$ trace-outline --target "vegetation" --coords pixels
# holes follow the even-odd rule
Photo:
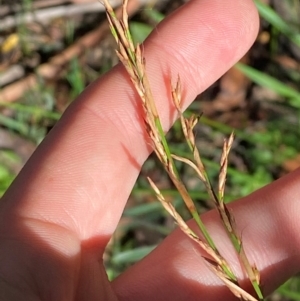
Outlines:
[[[246,195],[299,166],[300,92],[299,88],[300,28],[299,19],[291,17],[300,12],[298,0],[289,1],[273,1],[269,4],[264,4],[260,1],[255,1],[262,19],[261,31],[255,44],[236,69],[232,69],[211,88],[200,96],[187,111],[187,118],[204,112],[199,124],[195,125],[196,137],[195,145],[201,150],[201,159],[206,168],[208,177],[213,184],[219,181],[219,160],[221,156],[223,139],[234,130],[235,137],[227,170],[227,185],[224,203]],[[0,181],[0,194],[4,192],[35,147],[43,138],[55,123],[65,108],[84,88],[100,74],[109,69],[117,60],[113,53],[114,44],[109,35],[102,35],[95,44],[79,56],[65,61],[63,70],[50,79],[44,74],[51,69],[51,60],[69,47],[76,45],[79,39],[89,34],[100,23],[106,22],[103,12],[79,14],[72,17],[59,17],[51,21],[46,28],[38,23],[28,26],[21,22],[18,26],[4,29],[0,58],[1,71],[3,75],[14,65],[20,66],[24,73],[12,81],[2,84],[0,120]],[[161,188],[159,194],[167,200],[172,199],[177,212],[186,220],[189,214],[173,184],[164,173],[155,156],[151,156],[144,166],[123,216],[120,226],[107,250],[107,270],[110,278],[114,278],[127,267],[150,252],[174,227],[168,215],[157,201],[155,196],[147,181],[148,176]],[[156,24],[169,12],[167,5],[156,8],[145,8],[135,15],[130,28],[135,42],[141,42]],[[207,202],[206,186],[194,181],[194,175],[184,162],[177,162],[176,168],[196,205],[198,213],[211,208],[211,204]],[[189,159],[193,159],[178,121],[168,135],[170,152]],[[276,300],[300,300],[299,278],[296,276],[283,285],[269,300]],[[23,89],[18,97],[9,102],[6,98],[13,98],[8,88],[35,73],[35,83],[30,90]],[[25,0],[19,10],[24,15],[33,10],[40,10],[34,1]],[[57,38],[57,27],[63,34]],[[226,108],[221,104],[226,101]],[[22,152],[21,146],[27,150]]]

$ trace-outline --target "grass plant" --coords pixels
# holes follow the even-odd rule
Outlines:
[[[174,104],[179,114],[182,130],[187,143],[193,155],[193,160],[185,158],[172,153],[168,144],[153,97],[151,89],[145,68],[145,62],[140,45],[134,45],[128,23],[128,16],[126,11],[128,0],[123,0],[123,12],[121,20],[117,19],[115,13],[107,0],[103,0],[110,25],[111,31],[118,45],[117,55],[126,69],[133,84],[140,98],[144,111],[144,119],[146,131],[152,144],[154,152],[181,196],[185,204],[196,223],[204,239],[191,229],[177,211],[171,201],[166,200],[159,189],[152,180],[148,178],[150,184],[162,205],[175,220],[183,232],[200,246],[204,250],[207,255],[203,257],[207,264],[215,273],[227,286],[231,291],[235,295],[242,300],[264,300],[260,284],[260,275],[256,267],[250,264],[245,253],[240,235],[237,231],[234,222],[234,218],[226,206],[224,200],[224,194],[228,162],[228,155],[233,142],[233,133],[224,143],[223,150],[220,162],[220,166],[217,193],[211,183],[195,142],[194,128],[200,119],[194,115],[189,118],[185,118],[181,111],[181,85],[179,76],[176,84],[172,89],[172,96]],[[190,166],[196,173],[199,178],[204,184],[209,196],[213,201],[229,237],[239,257],[243,269],[247,274],[258,297],[252,296],[241,288],[237,279],[226,259],[222,257],[221,253],[216,246],[205,226],[198,212],[194,202],[189,194],[186,186],[182,180],[176,166],[175,161],[180,161]]]

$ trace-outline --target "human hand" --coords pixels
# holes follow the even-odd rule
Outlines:
[[[200,252],[193,243],[178,230],[171,234],[156,250],[111,283],[107,279],[102,262],[102,255],[107,243],[115,229],[141,166],[151,151],[146,142],[140,110],[137,106],[137,97],[123,68],[118,66],[94,83],[74,102],[37,150],[0,202],[0,300],[17,301],[114,300],[235,300],[233,296],[214,274],[210,272],[200,257]],[[248,50],[255,38],[258,26],[258,16],[251,0],[195,0],[188,3],[164,21],[145,42],[145,54],[149,76],[162,121],[166,129],[172,125],[169,95],[169,78],[175,78],[179,73],[182,82],[185,107],[202,91],[215,81]],[[231,205],[239,227],[242,231],[244,246],[262,274],[262,283],[267,293],[299,270],[299,250],[297,206],[300,193],[297,182],[300,177],[300,169],[284,178]],[[216,214],[213,210],[203,216],[214,239],[242,278],[243,276],[223,229],[219,224]]]

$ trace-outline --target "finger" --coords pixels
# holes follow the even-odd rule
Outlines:
[[[290,277],[299,272],[300,268],[299,252],[300,248],[299,227],[300,169],[271,184],[245,198],[230,205],[230,209],[235,217],[238,229],[241,235],[244,247],[251,263],[256,266],[261,273],[261,283],[264,293],[268,294]],[[236,299],[223,284],[208,268],[201,257],[201,253],[195,243],[185,236],[180,230],[176,230],[165,241],[143,260],[135,265],[113,282],[113,287],[120,301],[137,299],[148,300],[205,300],[209,301],[216,300],[224,300],[228,301]],[[224,256],[228,259],[240,279],[245,279],[245,275],[241,271],[239,262],[215,211],[205,215],[204,219],[214,240]],[[245,288],[250,289],[249,281],[241,281]]]
[[[38,149],[7,193],[2,204],[8,217],[8,212],[21,217],[42,220],[62,227],[75,233],[81,241],[91,241],[98,247],[103,247],[115,228],[139,171],[141,165],[149,154],[150,148],[145,142],[141,109],[137,97],[123,68],[118,65],[115,69],[91,85],[67,111]],[[145,43],[144,52],[151,84],[163,124],[166,129],[171,125],[175,117],[170,108],[170,80],[176,79],[179,73],[182,81],[185,107],[202,91],[214,81],[242,56],[250,46],[256,36],[258,19],[252,1],[234,0],[221,1],[217,0],[201,1],[194,0],[188,3],[168,18],[156,29]]]

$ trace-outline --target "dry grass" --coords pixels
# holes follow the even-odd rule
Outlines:
[[[194,115],[189,118],[185,118],[181,111],[181,91],[180,78],[179,76],[176,84],[172,89],[172,98],[179,115],[184,136],[189,147],[193,155],[193,159],[188,159],[172,153],[171,152],[166,139],[155,103],[145,68],[145,60],[142,54],[140,45],[134,45],[129,29],[128,22],[127,8],[128,0],[123,0],[123,11],[121,19],[117,18],[112,8],[107,0],[103,0],[112,33],[118,45],[117,55],[126,69],[133,84],[141,100],[143,106],[145,127],[151,141],[154,151],[182,198],[185,204],[199,228],[204,238],[204,241],[192,230],[178,213],[173,205],[171,201],[167,201],[153,181],[149,179],[150,184],[156,193],[157,197],[164,207],[175,220],[183,232],[200,246],[208,256],[203,257],[207,264],[226,285],[234,295],[243,300],[264,300],[260,285],[260,277],[259,272],[254,265],[253,267],[249,262],[244,251],[241,238],[236,228],[232,214],[227,208],[224,202],[224,194],[227,170],[229,152],[233,142],[233,133],[224,143],[223,150],[220,162],[219,179],[217,193],[211,183],[201,158],[200,153],[196,146],[195,137],[193,129],[200,119]],[[184,162],[194,170],[199,178],[204,184],[209,195],[219,213],[222,222],[239,257],[243,269],[246,273],[258,297],[254,297],[240,287],[239,282],[225,258],[223,258],[207,230],[185,185],[181,178],[176,166],[176,161]]]

